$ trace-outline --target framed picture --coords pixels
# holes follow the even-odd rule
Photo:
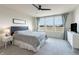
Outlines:
[[[26,24],[26,20],[24,20],[13,18],[13,23],[16,24]]]

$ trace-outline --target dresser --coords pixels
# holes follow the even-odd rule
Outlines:
[[[70,44],[72,47],[73,48],[78,48],[79,50],[79,33],[76,33],[71,31],[67,31],[67,39]]]

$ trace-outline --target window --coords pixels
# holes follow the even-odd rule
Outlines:
[[[45,17],[39,18],[38,25],[38,31],[53,32],[63,32],[64,30],[63,23],[63,19],[61,15],[59,16],[55,16]]]
[[[51,17],[47,17],[41,18],[39,19],[39,23],[37,23],[41,26],[39,27],[49,26],[47,27],[54,26],[62,26],[63,24],[62,20],[62,16],[53,16]]]
[[[44,18],[40,18],[39,21],[39,23],[38,23],[40,27],[44,27],[45,25],[45,19]]]
[[[62,17],[63,16],[56,16],[54,20],[55,22],[55,26],[60,26],[60,28],[63,24],[62,20],[63,22]]]
[[[45,25],[49,27],[54,26],[54,21],[52,20],[55,20],[51,17],[47,17],[45,20]]]

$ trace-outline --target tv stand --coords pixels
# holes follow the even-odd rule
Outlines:
[[[70,44],[72,47],[73,48],[78,48],[79,50],[79,34],[71,31],[67,31],[67,39]]]

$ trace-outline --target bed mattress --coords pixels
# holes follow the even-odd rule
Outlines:
[[[32,32],[32,31],[18,31],[14,33],[13,38],[14,38],[14,43],[16,40],[17,42],[19,41],[19,42],[21,42],[21,44],[23,44],[23,42],[26,43],[26,45],[29,45],[29,47],[32,47],[34,51],[34,47],[35,49],[38,47],[42,44],[43,44],[44,41],[46,41],[47,38],[47,36],[45,32]],[[43,42],[42,42],[43,41]],[[42,42],[42,43],[41,42]],[[20,44],[19,44],[20,45]],[[32,50],[32,49],[31,49]]]

